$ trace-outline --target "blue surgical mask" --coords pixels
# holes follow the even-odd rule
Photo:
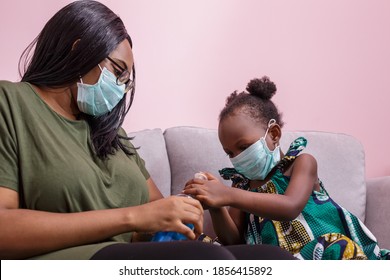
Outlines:
[[[103,69],[98,65],[102,72],[96,84],[92,85],[84,84],[81,79],[81,83],[77,83],[78,91],[77,100],[77,104],[80,111],[86,114],[94,116],[100,116],[111,111],[120,101],[123,97],[125,93],[125,85],[120,86],[116,84],[116,76],[105,67]]]
[[[280,160],[280,148],[279,144],[273,151],[270,151],[264,138],[267,136],[268,131],[272,124],[276,123],[275,119],[271,119],[268,124],[267,130],[264,136],[233,158],[230,159],[235,169],[246,177],[251,180],[264,180],[268,174],[272,169]]]

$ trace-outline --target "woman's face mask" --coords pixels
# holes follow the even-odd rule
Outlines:
[[[278,146],[272,151],[270,151],[264,138],[267,136],[268,131],[272,124],[276,123],[275,119],[271,119],[268,124],[268,127],[264,136],[233,158],[230,159],[235,169],[246,177],[251,180],[264,180],[268,174],[272,169],[280,160],[280,146]]]
[[[100,116],[109,112],[118,104],[123,97],[125,93],[125,85],[116,85],[116,76],[112,73],[105,67],[103,69],[98,65],[102,72],[97,83],[93,85],[84,84],[81,79],[81,83],[77,83],[78,91],[77,100],[77,104],[80,111],[86,114],[94,116]]]

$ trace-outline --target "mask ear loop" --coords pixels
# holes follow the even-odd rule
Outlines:
[[[264,136],[264,141],[266,137],[271,126],[277,123],[275,119],[271,119],[270,121],[269,119],[268,126],[268,127]],[[275,145],[274,152],[279,146],[281,145]]]
[[[79,77],[79,78],[82,84],[84,84],[82,78],[80,74]],[[98,66],[101,71],[102,73],[103,71],[103,70],[100,65],[99,63]]]
[[[275,119],[271,119],[270,121],[269,119],[268,126],[266,132],[264,136],[264,140],[267,135],[270,127],[274,124],[276,124],[276,120]]]

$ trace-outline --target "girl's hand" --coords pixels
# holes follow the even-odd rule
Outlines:
[[[228,205],[230,200],[230,193],[229,195],[230,188],[221,183],[216,177],[209,173],[203,173],[207,176],[207,180],[197,179],[193,179],[187,182],[183,191],[184,194],[190,195],[200,201],[204,205],[213,208],[219,208]]]
[[[137,207],[138,211],[133,217],[135,220],[133,224],[136,232],[147,232],[170,231],[180,232],[190,239],[194,239],[203,232],[203,209],[200,202],[190,197],[178,196],[171,196],[166,198],[165,198],[141,205]],[[194,224],[194,231],[187,226],[184,224]]]

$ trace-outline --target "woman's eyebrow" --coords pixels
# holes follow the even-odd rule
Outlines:
[[[128,66],[127,65],[123,60],[119,59],[117,60],[123,64],[125,69],[128,70]]]
[[[114,61],[113,63],[114,65],[117,64],[116,66],[122,67],[123,69],[128,70],[128,67],[126,63],[124,63],[126,62],[118,58],[110,58]]]

